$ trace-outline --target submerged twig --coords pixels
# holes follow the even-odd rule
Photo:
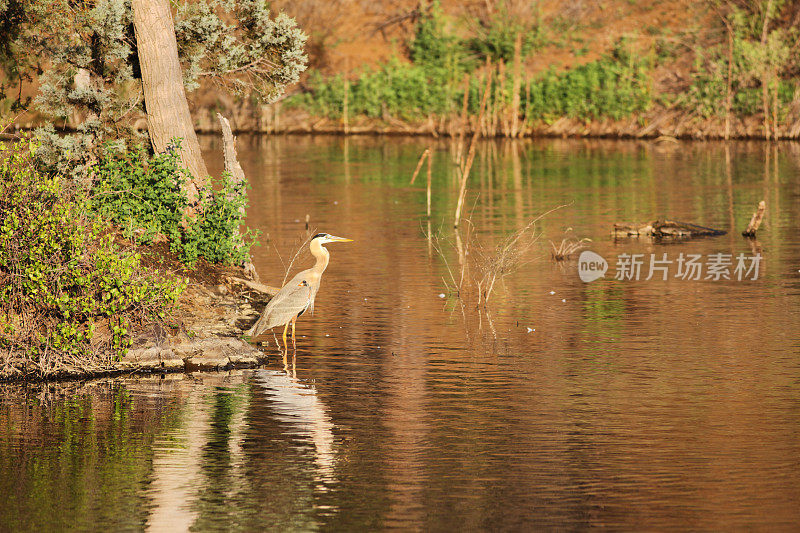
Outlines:
[[[553,241],[550,241],[552,249],[551,254],[553,259],[557,261],[562,261],[569,258],[573,254],[579,250],[585,248],[586,243],[591,242],[591,239],[585,238],[579,239],[579,240],[572,237],[565,237],[557,247]],[[565,233],[571,232],[573,228],[568,228]]]

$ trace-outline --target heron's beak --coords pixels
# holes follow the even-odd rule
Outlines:
[[[353,242],[353,240],[352,239],[334,236],[329,236],[328,240],[331,242]]]

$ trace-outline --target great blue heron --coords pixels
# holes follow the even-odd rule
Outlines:
[[[283,340],[285,348],[287,344],[287,332],[290,322],[292,326],[292,337],[293,347],[296,347],[295,332],[295,320],[308,309],[313,307],[316,294],[320,286],[322,275],[329,263],[330,254],[322,244],[333,242],[351,242],[352,239],[338,237],[325,233],[319,233],[312,238],[309,244],[310,251],[317,261],[314,266],[295,275],[267,304],[260,318],[245,334],[251,337],[257,336],[267,330],[284,324]]]

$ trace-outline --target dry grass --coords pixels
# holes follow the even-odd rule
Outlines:
[[[520,228],[493,245],[488,244],[478,237],[470,218],[463,219],[464,236],[459,228],[455,230],[453,239],[446,238],[440,232],[436,235],[429,235],[433,247],[442,260],[447,273],[442,279],[447,291],[455,298],[459,305],[466,324],[470,322],[467,310],[471,309],[476,312],[480,329],[485,319],[494,338],[496,334],[491,316],[491,298],[504,279],[534,259],[532,251],[542,235],[536,226],[544,217],[566,205],[560,205],[536,217]],[[458,261],[457,265],[448,260],[448,256],[452,256],[454,251]]]
[[[578,251],[586,247],[587,242],[588,244],[592,240],[587,238],[577,239],[569,236],[564,238],[558,246],[551,240],[550,243],[552,248],[551,253],[552,258],[556,261],[564,261]],[[566,233],[572,232],[572,228],[568,228],[565,232]]]

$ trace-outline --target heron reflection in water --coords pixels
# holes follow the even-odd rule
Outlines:
[[[353,240],[324,233],[318,233],[310,241],[309,248],[316,261],[314,266],[295,275],[267,304],[260,318],[246,333],[249,337],[255,337],[268,330],[280,325],[284,325],[283,337],[284,347],[287,347],[287,331],[290,323],[292,327],[292,338],[293,348],[296,349],[295,324],[297,318],[310,308],[313,313],[313,307],[316,294],[319,289],[322,275],[328,265],[330,258],[329,251],[322,245],[333,242],[349,242]]]
[[[270,401],[270,408],[273,412],[275,419],[285,424],[289,433],[310,440],[313,445],[312,454],[316,472],[316,482],[325,484],[335,481],[336,448],[334,436],[334,424],[323,401],[318,397],[315,386],[302,382],[293,372],[265,369],[255,372],[256,381]]]

